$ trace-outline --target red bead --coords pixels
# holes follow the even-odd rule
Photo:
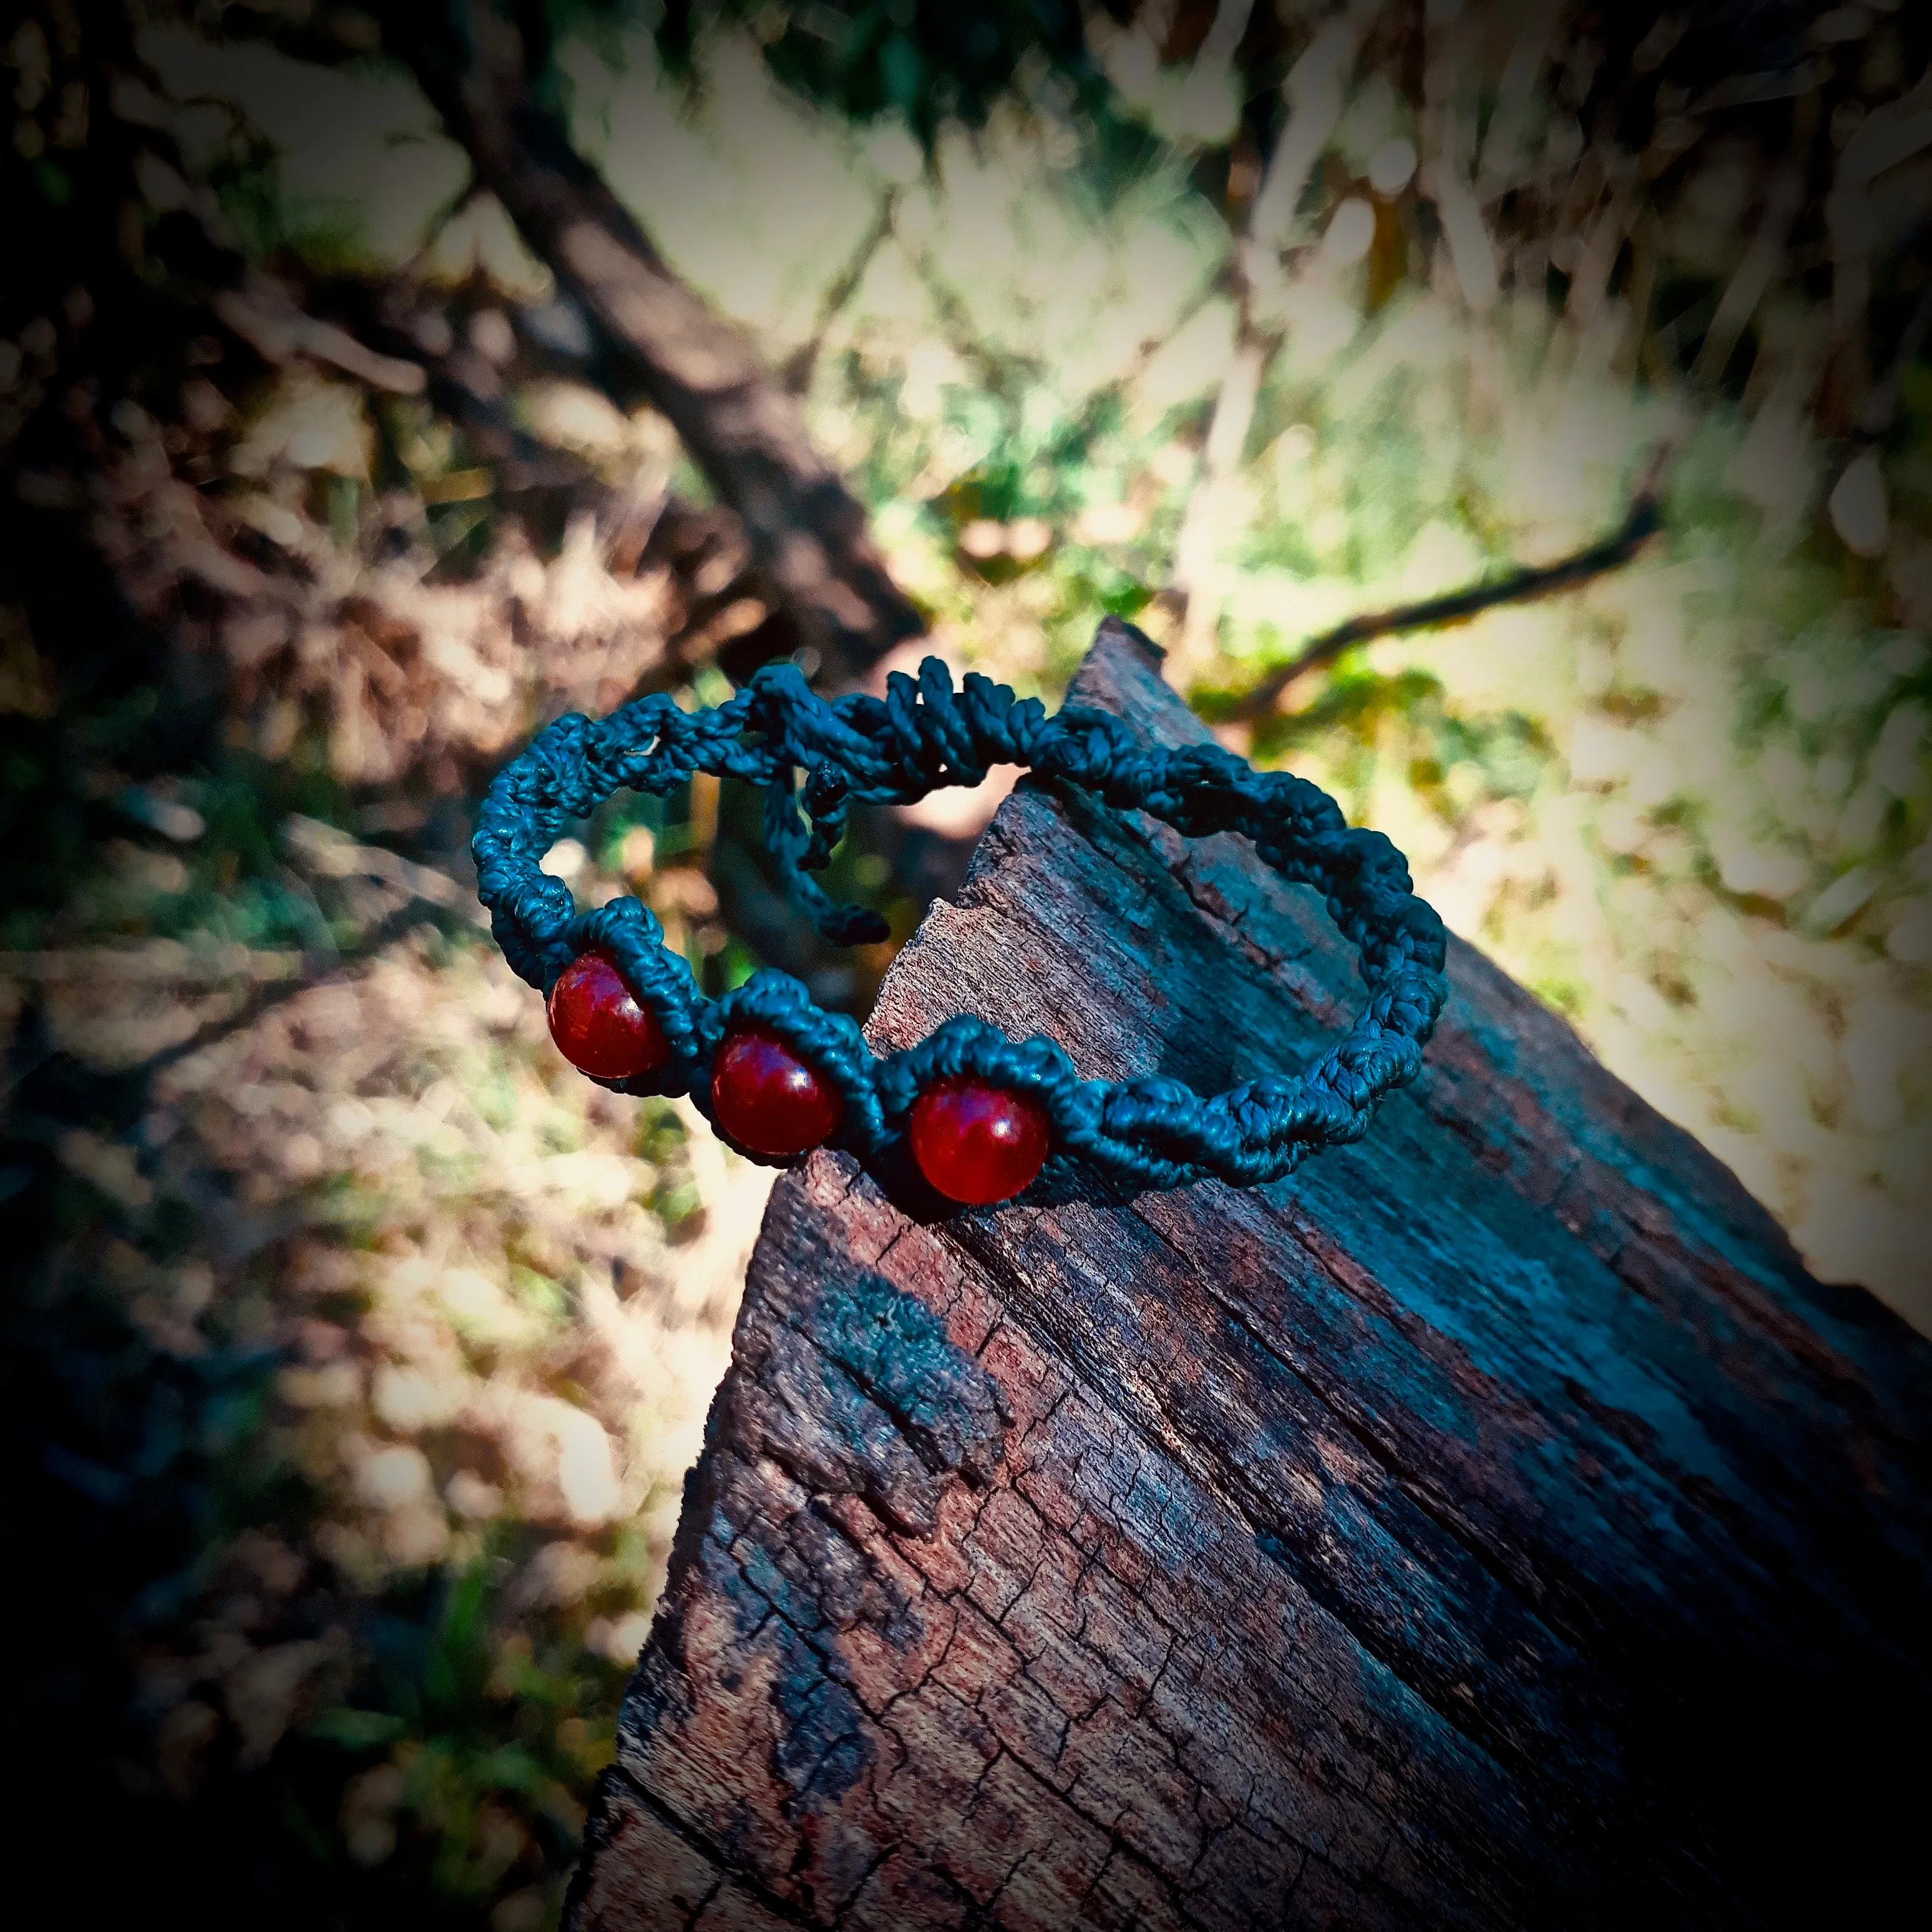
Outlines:
[[[818,1145],[836,1131],[844,1114],[843,1098],[819,1072],[778,1040],[763,1032],[746,1030],[730,1034],[717,1055],[712,1086],[712,1106],[719,1125],[741,1147],[773,1158],[788,1158]]]
[[[967,1077],[940,1082],[922,1094],[910,1112],[910,1132],[914,1159],[928,1182],[944,1196],[965,1204],[988,1204],[1011,1198],[1027,1187],[1040,1172],[1050,1149],[1048,1119],[1039,1106],[1017,1094]]]
[[[647,1074],[660,1066],[668,1057],[669,1046],[655,1016],[639,1004],[608,956],[589,951],[576,958],[555,982],[548,999],[548,1016],[553,1039],[564,1056],[582,1072],[600,1078],[616,1080]]]

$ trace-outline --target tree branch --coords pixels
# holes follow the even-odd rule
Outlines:
[[[1232,706],[1232,718],[1255,719],[1270,712],[1287,688],[1304,674],[1330,663],[1355,644],[1385,634],[1447,627],[1468,621],[1486,610],[1508,603],[1528,602],[1566,590],[1628,562],[1663,524],[1655,491],[1647,488],[1636,496],[1622,526],[1610,537],[1550,565],[1516,568],[1500,579],[1420,602],[1354,617],[1314,638],[1298,656],[1277,668]]]
[[[897,188],[888,188],[880,196],[876,214],[847,262],[824,291],[810,337],[793,352],[783,367],[785,386],[793,394],[802,396],[808,391],[816,365],[832,324],[854,298],[879,250],[892,233],[898,196]]]
[[[673,424],[693,458],[744,522],[758,564],[832,676],[848,679],[926,626],[921,612],[894,584],[869,541],[863,509],[810,442],[796,398],[758,361],[742,336],[679,278],[600,176],[576,150],[560,118],[532,98],[515,28],[482,0],[465,6],[410,8],[385,20],[392,49],[408,62],[452,136],[468,152],[478,179],[502,204],[526,243],[591,318],[610,356]]]

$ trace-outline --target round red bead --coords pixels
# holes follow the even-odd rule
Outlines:
[[[1036,1105],[1018,1095],[967,1077],[940,1082],[922,1094],[910,1112],[910,1133],[914,1159],[928,1182],[942,1195],[962,1204],[988,1204],[1009,1198],[1027,1187],[1040,1172],[1050,1149],[1050,1134],[1046,1116]]]
[[[552,1036],[561,1053],[582,1072],[600,1078],[616,1080],[646,1075],[662,1065],[669,1055],[668,1043],[654,1015],[639,1004],[608,956],[590,951],[579,956],[561,974],[552,988],[547,1006]]]
[[[728,1036],[717,1057],[712,1085],[712,1105],[718,1123],[736,1143],[754,1152],[776,1158],[792,1157],[820,1144],[836,1130],[844,1112],[842,1096],[818,1072],[776,1038],[762,1032],[744,1030]]]

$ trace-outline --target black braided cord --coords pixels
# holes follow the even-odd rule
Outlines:
[[[844,1120],[832,1142],[866,1163],[894,1149],[919,1094],[936,1081],[965,1075],[1029,1097],[1049,1120],[1055,1163],[1080,1162],[1131,1185],[1168,1188],[1210,1175],[1246,1186],[1285,1177],[1311,1151],[1361,1138],[1382,1095],[1412,1079],[1446,997],[1444,930],[1436,911],[1415,896],[1403,856],[1383,834],[1347,826],[1336,804],[1313,783],[1284,772],[1258,772],[1217,745],[1148,748],[1114,716],[1070,706],[1048,718],[1040,703],[971,673],[956,692],[946,665],[928,657],[916,677],[891,673],[883,700],[860,693],[821,699],[791,663],[768,664],[724,704],[688,712],[663,694],[633,700],[598,723],[568,714],[544,728],[490,786],[472,842],[481,896],[510,965],[545,994],[578,954],[600,950],[663,1030],[669,1058],[648,1076],[598,1083],[629,1094],[684,1093],[710,1117],[712,1063],[728,1033],[751,1027],[777,1037],[843,1096]],[[789,890],[829,940],[848,945],[886,936],[875,914],[832,901],[811,874],[827,865],[853,802],[907,803],[944,786],[978,784],[994,764],[1016,764],[1121,810],[1140,808],[1188,837],[1239,832],[1280,875],[1320,891],[1335,925],[1358,950],[1370,1000],[1346,1037],[1300,1076],[1267,1076],[1209,1099],[1171,1078],[1083,1081],[1060,1046],[1042,1036],[1016,1042],[976,1016],[953,1017],[914,1047],[880,1059],[850,1017],[817,1007],[796,979],[766,969],[718,1000],[704,996],[648,908],[630,896],[580,914],[568,887],[538,864],[563,829],[622,788],[664,796],[700,771],[765,788],[765,837]]]

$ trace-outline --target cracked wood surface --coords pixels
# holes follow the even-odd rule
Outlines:
[[[842,1156],[815,1155],[775,1191],[658,1617],[631,1688],[570,1908],[575,1932],[765,1928],[1730,1926],[1888,1923],[1923,1844],[1932,1684],[1928,1643],[1932,1348],[1862,1291],[1820,1285],[1728,1171],[1603,1070],[1567,1028],[1468,946],[1451,942],[1452,998],[1419,1082],[1385,1104],[1369,1138],[1270,1187],[1114,1196],[1096,1189],[929,1220],[903,1211]],[[957,903],[938,904],[887,979],[869,1033],[896,1048],[962,1010],[1059,1038],[1088,1076],[1172,1073],[1208,1091],[1312,1057],[1360,998],[1353,959],[1307,890],[1282,884],[1231,836],[1192,842],[1022,783],[988,829]],[[1170,742],[1202,734],[1132,632],[1107,625],[1071,694]]]

